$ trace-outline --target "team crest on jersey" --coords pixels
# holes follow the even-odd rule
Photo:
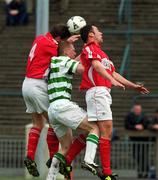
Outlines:
[[[105,58],[103,58],[101,62],[102,64],[105,68],[105,69],[109,69],[111,72],[111,65],[113,65],[113,64],[109,59]]]

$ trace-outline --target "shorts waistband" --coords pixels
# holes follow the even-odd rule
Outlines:
[[[49,99],[49,103],[52,103],[56,101],[61,102],[65,101],[66,100],[70,101],[70,98],[62,96],[60,96],[55,98],[54,98],[50,100]]]
[[[104,89],[108,91],[110,94],[111,90],[111,89],[104,86],[96,86],[94,87],[93,87],[87,90],[88,91],[86,92],[95,90],[100,89]]]
[[[42,79],[32,78],[25,77],[25,81],[26,80],[39,81],[45,81],[45,79],[41,78]]]

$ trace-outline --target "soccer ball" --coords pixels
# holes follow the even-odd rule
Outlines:
[[[81,28],[83,28],[86,24],[86,22],[84,18],[80,16],[74,16],[70,18],[67,22],[67,26],[71,34],[79,34]]]

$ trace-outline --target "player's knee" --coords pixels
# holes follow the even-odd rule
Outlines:
[[[102,137],[106,138],[111,139],[112,135],[112,130],[113,126],[111,121],[105,121],[103,122],[99,124],[98,124],[100,132],[101,137]]]
[[[45,123],[45,119],[43,119],[42,115],[36,114],[35,113],[32,117],[33,121],[33,126],[37,128],[42,129],[44,127]]]
[[[99,136],[100,132],[99,134],[99,129],[96,123],[92,122],[88,122],[87,129],[88,133],[90,133],[95,134]]]
[[[112,133],[100,132],[100,136],[106,139],[110,139],[110,141],[112,137]]]
[[[99,130],[97,124],[93,122],[88,122],[88,121],[87,117],[86,120],[85,118],[79,126],[79,128],[85,131],[87,132],[85,133],[89,133],[88,134],[93,132],[98,135]]]

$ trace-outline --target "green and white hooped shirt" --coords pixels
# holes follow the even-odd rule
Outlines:
[[[48,88],[49,102],[51,103],[59,99],[67,99],[71,100],[72,84],[73,75],[76,71],[79,62],[73,60],[66,56],[61,56],[57,57],[53,57],[51,60],[50,70],[50,74],[48,82]]]

